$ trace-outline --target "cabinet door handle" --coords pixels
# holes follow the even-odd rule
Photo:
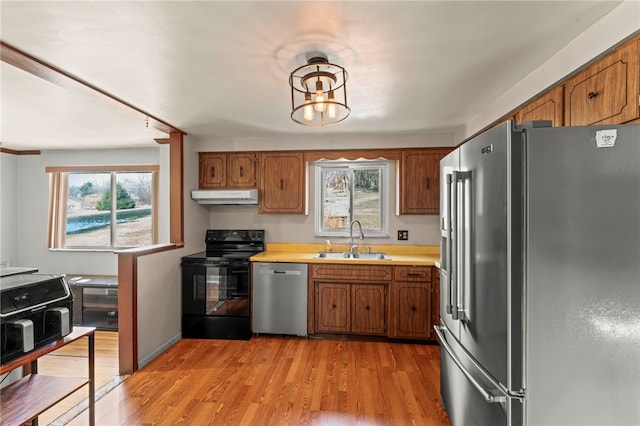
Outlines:
[[[215,167],[211,167],[210,170],[210,177],[213,177],[211,178],[215,177]]]
[[[418,273],[408,273],[405,275],[412,277],[420,277],[424,274]]]
[[[281,177],[280,182],[280,189],[283,190],[283,180]]]
[[[430,179],[428,176],[426,179],[426,189],[430,189]]]
[[[596,92],[589,92],[587,96],[589,98],[587,99],[592,99],[596,97],[597,95],[598,97],[598,93]]]
[[[243,177],[243,167],[240,167],[239,172],[239,176],[242,177]]]

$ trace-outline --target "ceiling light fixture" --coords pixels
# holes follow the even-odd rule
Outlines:
[[[348,73],[343,67],[330,63],[324,55],[317,55],[308,59],[308,63],[294,70],[290,75],[289,82],[291,89],[292,110],[291,115],[292,120],[300,124],[308,126],[318,126],[322,127],[338,123],[346,119],[351,111],[347,103],[346,84]]]

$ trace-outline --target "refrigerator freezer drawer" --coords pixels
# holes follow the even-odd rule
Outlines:
[[[519,399],[508,396],[502,389],[498,389],[472,362],[457,341],[447,332],[445,327],[434,327],[441,343],[441,389],[442,403],[448,414],[453,426],[463,426],[467,425],[482,426],[517,426],[522,424],[522,403]]]

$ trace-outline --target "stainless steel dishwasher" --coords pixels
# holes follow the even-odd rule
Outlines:
[[[299,263],[275,263],[253,262],[252,267],[253,284],[252,301],[252,329],[254,333],[281,334],[303,336],[307,336],[307,273],[308,269],[307,264]]]

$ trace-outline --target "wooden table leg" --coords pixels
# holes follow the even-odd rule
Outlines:
[[[23,367],[25,371],[24,370],[24,375],[31,374],[37,374],[38,372],[38,360],[34,359],[32,362]],[[39,424],[38,417],[36,417],[31,421],[30,426],[38,426]]]
[[[88,344],[89,356],[88,360],[89,364],[89,425],[94,426],[95,424],[95,355],[94,357],[95,342],[94,340],[95,336],[92,332],[88,337]]]

